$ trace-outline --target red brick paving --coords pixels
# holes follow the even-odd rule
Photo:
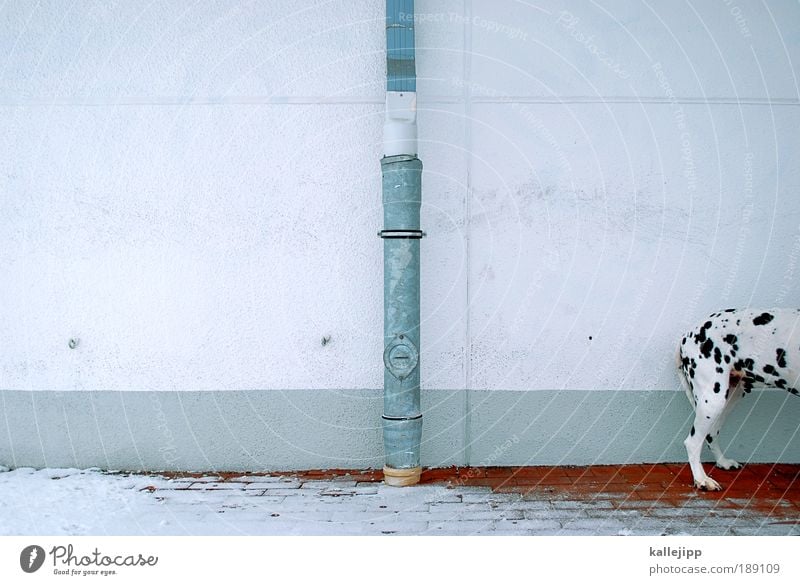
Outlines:
[[[520,493],[527,499],[570,500],[589,503],[609,502],[616,509],[638,509],[644,511],[667,508],[712,507],[716,509],[735,510],[767,516],[800,519],[800,464],[748,464],[739,470],[729,471],[714,469],[710,474],[724,486],[720,492],[702,492],[693,488],[691,472],[687,464],[632,464],[628,465],[574,467],[554,466],[518,467],[457,467],[425,469],[420,480],[422,484],[445,483],[452,487],[484,486],[497,493]],[[380,470],[361,470],[330,469],[266,474],[217,473],[223,482],[248,475],[290,476],[303,480],[345,479],[360,482],[381,482],[384,476]],[[205,474],[168,474],[174,477],[196,477]]]

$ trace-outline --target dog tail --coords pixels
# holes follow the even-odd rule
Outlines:
[[[695,401],[693,396],[692,389],[686,377],[686,373],[683,364],[681,346],[679,345],[675,353],[676,366],[678,370],[678,376],[681,382],[682,386],[689,401],[693,408],[695,407]]]

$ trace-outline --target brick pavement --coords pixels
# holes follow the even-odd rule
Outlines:
[[[552,535],[800,535],[800,465],[751,464],[737,471],[714,470],[713,475],[726,488],[720,492],[699,492],[691,487],[691,474],[686,464],[574,467],[506,467],[425,469],[419,486],[398,489],[383,484],[381,471],[320,470],[297,473],[265,474],[225,473],[214,475],[175,474],[146,488],[187,531],[206,530],[213,534],[235,526],[241,534],[345,534]]]

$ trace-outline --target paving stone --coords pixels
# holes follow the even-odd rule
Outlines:
[[[495,521],[493,524],[495,530],[511,530],[534,531],[560,529],[561,525],[559,521],[555,520],[543,520],[522,519],[520,520],[507,520]]]
[[[574,530],[603,531],[605,533],[617,531],[625,528],[625,523],[618,520],[608,519],[579,519],[566,521],[562,522],[563,529]]]
[[[620,519],[625,518],[631,519],[642,517],[642,513],[640,510],[632,509],[584,509],[583,511],[586,516],[590,518],[606,518],[611,517]]]
[[[428,527],[428,533],[433,534],[441,533],[444,534],[475,534],[479,532],[492,529],[492,521],[459,520],[457,521],[441,521],[429,522]]]
[[[292,497],[296,496],[299,490],[295,489],[283,489],[276,488],[272,489],[263,490],[263,492],[256,492],[254,489],[253,494],[259,493],[264,496],[270,496],[274,497],[281,496],[287,496]]]
[[[253,489],[251,483],[231,482],[199,482],[192,485],[189,489],[194,490],[238,490],[242,491],[248,489]],[[257,489],[265,489],[263,488],[254,488]]]
[[[745,536],[800,536],[800,529],[798,526],[784,525],[764,525],[760,526],[751,526],[733,527],[731,530],[733,534]]]
[[[272,517],[279,518],[285,521],[310,522],[327,522],[332,521],[335,514],[330,511],[288,511],[276,508],[275,511],[268,515]]]
[[[301,489],[323,490],[332,490],[350,488],[355,488],[358,482],[352,481],[319,480],[312,481],[306,481],[302,482]]]
[[[223,480],[223,478],[219,476],[205,476],[201,477],[191,478],[192,483],[210,483],[219,482]],[[182,479],[191,479],[189,478],[179,478]]]
[[[586,502],[576,501],[553,501],[551,504],[554,509],[583,509],[587,510],[606,509],[612,509],[613,507],[612,502],[605,500],[601,500],[599,501]]]
[[[362,528],[366,534],[385,535],[417,535],[426,532],[428,528],[428,522],[424,521],[406,521],[402,522],[390,523],[384,525],[366,526]]]
[[[391,513],[386,513],[363,510],[358,513],[356,519],[351,511],[333,511],[331,519],[332,521],[336,522],[359,521],[389,523],[393,521],[403,522],[403,521],[407,520]]]
[[[431,511],[453,511],[457,510],[464,511],[487,511],[491,510],[490,504],[488,502],[474,503],[452,502],[441,502],[437,501],[430,504]]]
[[[167,486],[159,487],[159,489],[168,489],[174,486],[174,489],[185,489],[193,483],[195,483],[195,479],[171,479],[167,481]]]
[[[303,484],[298,481],[292,481],[288,482],[267,482],[263,484],[266,490],[278,490],[297,489],[301,488]]]
[[[424,502],[416,503],[410,502],[402,503],[392,502],[388,500],[385,500],[381,502],[365,502],[367,510],[381,511],[391,513],[404,514],[416,512],[421,512],[428,513],[430,510],[430,504]],[[359,502],[362,502],[363,497],[358,497]]]
[[[585,518],[589,518],[584,510],[557,510],[536,509],[532,510],[523,510],[525,519],[538,520],[547,520],[551,519],[558,520],[563,520]]]

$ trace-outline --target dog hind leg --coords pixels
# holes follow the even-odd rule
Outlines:
[[[701,463],[701,455],[703,443],[707,442],[711,447],[724,418],[727,402],[722,388],[728,389],[728,373],[703,376],[699,373],[692,382],[697,398],[694,422],[689,435],[684,441],[695,486],[701,489],[712,491],[720,490],[722,486],[706,474]]]
[[[742,389],[743,385],[739,380],[731,382],[726,402],[722,412],[711,429],[710,435],[714,440],[708,445],[715,458],[717,467],[728,470],[741,468],[741,464],[732,459],[725,457],[719,442],[718,437],[720,431],[727,417],[742,396]]]

